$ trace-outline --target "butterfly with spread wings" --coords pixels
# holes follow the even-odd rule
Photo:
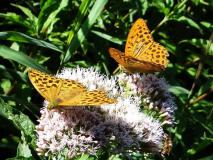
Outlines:
[[[28,70],[28,75],[31,82],[38,92],[49,102],[48,106],[48,110],[53,108],[62,106],[68,108],[66,107],[79,106],[99,106],[103,104],[111,104],[116,102],[116,99],[110,98],[109,98],[105,92],[100,90],[96,90],[88,91],[85,86],[78,82],[74,80],[64,79],[55,77],[39,71],[32,69]]]

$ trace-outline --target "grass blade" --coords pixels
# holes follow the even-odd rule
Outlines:
[[[82,26],[77,33],[78,34],[75,34],[71,42],[69,47],[68,47],[67,51],[64,56],[64,58],[62,62],[63,63],[68,62],[71,57],[73,53],[79,46],[84,40],[86,37],[86,36],[90,30],[90,29],[93,25],[98,17],[99,17],[101,13],[104,8],[104,7],[108,1],[109,0],[104,0],[100,1],[95,1],[95,3],[92,8],[91,11]]]
[[[0,39],[14,41],[18,42],[27,43],[39,46],[53,50],[58,52],[62,52],[58,47],[52,44],[45,41],[34,38],[27,35],[23,33],[12,31],[8,31],[10,32],[0,32]]]
[[[107,40],[117,44],[122,45],[124,44],[124,39],[123,41],[120,39],[109,35],[102,32],[97,31],[93,30],[91,32],[100,37]]]
[[[78,12],[74,21],[74,26],[71,30],[68,37],[67,43],[70,44],[70,42],[71,42],[73,38],[75,33],[79,30],[80,26],[82,23],[82,21],[85,16],[86,15],[89,8],[89,3],[90,5],[91,0],[83,0],[83,1],[80,6]]]
[[[48,0],[44,5],[44,9],[42,9],[41,14],[42,15],[44,16],[39,16],[39,27],[41,27],[41,31],[39,32],[44,33],[50,33],[52,31],[53,27],[53,25],[57,22],[58,18],[57,17],[58,13],[64,9],[68,4],[69,1],[67,0],[60,0],[62,1],[58,3],[58,2],[50,0]],[[51,11],[51,12],[47,17],[46,9],[50,9]],[[55,10],[54,10],[50,7],[53,6],[56,5]],[[41,23],[43,20],[44,22],[41,25]],[[40,19],[41,17],[42,19],[42,20]],[[56,4],[57,3],[59,4]]]
[[[6,59],[15,61],[23,65],[33,68],[37,69],[41,71],[47,72],[47,71],[43,66],[39,64],[31,58],[26,55],[23,53],[19,51],[16,51],[5,46],[1,45],[0,46],[0,56]]]

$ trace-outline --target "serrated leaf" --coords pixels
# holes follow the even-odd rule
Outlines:
[[[23,133],[22,131],[21,141],[18,145],[17,149],[17,153],[16,157],[18,158],[19,157],[24,157],[28,159],[31,158],[33,159],[32,154],[30,148],[30,146],[28,145]]]

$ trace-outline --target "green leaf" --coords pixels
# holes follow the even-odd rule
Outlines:
[[[13,6],[20,9],[30,20],[36,24],[37,22],[37,17],[31,12],[32,11],[27,8],[20,5],[14,4],[10,4]]]
[[[89,157],[89,155],[87,154],[82,154],[80,158],[77,160],[87,160]]]
[[[196,74],[196,69],[191,67],[187,69],[187,73],[192,77],[194,77]]]
[[[45,41],[34,38],[27,35],[23,33],[12,31],[8,31],[10,32],[0,32],[0,39],[9,40],[18,42],[27,43],[39,46],[53,50],[59,52],[64,52],[61,50],[56,46],[52,44]]]
[[[60,19],[56,18],[58,14],[59,13],[66,7],[67,7],[69,0],[60,0],[62,1],[58,4],[56,9],[50,13],[43,25],[41,29],[41,33],[47,33],[47,34],[51,33],[53,29],[53,25]]]
[[[167,6],[166,2],[169,2],[167,1],[159,1],[155,0],[157,1],[152,1],[152,5],[156,7],[157,8],[159,12],[163,13],[164,15],[168,15],[170,11],[171,7]]]
[[[25,27],[30,29],[31,27],[31,25],[29,21],[27,20],[26,20],[19,15],[18,15],[15,13],[7,12],[9,13],[3,14],[5,13],[0,13],[0,18],[4,18],[8,21],[10,21],[16,24],[18,24]]]
[[[107,40],[117,44],[121,45],[125,44],[123,43],[125,42],[120,39],[109,35],[102,32],[97,31],[93,30],[91,32],[100,37]]]
[[[26,78],[26,74],[24,74],[21,72],[13,70],[13,69],[8,68],[4,67],[6,66],[0,65],[0,69],[1,77],[3,77],[7,79],[12,80],[12,81],[15,80],[22,82],[26,82],[24,83],[28,82],[28,78]]]
[[[30,143],[31,147],[33,147],[35,150],[35,143],[36,139],[35,132],[35,127],[34,123],[30,120],[28,116],[16,110],[12,107],[3,101],[1,97],[0,100],[0,115],[4,117],[13,123],[16,128],[23,132],[24,135],[27,142]]]
[[[33,68],[37,69],[41,71],[47,72],[47,71],[43,66],[39,64],[31,58],[23,53],[18,51],[16,51],[5,46],[1,45],[0,46],[0,56],[6,59],[15,61],[23,65]]]
[[[213,31],[213,27],[212,23],[205,21],[201,21],[200,24],[205,27],[211,31]]]
[[[201,160],[212,160],[213,159],[213,155],[212,155],[198,159]]]
[[[202,30],[200,26],[193,20],[185,16],[181,16],[177,18],[174,18],[173,20],[185,23],[192,27],[198,29],[202,34]]]
[[[10,90],[11,86],[11,81],[7,79],[3,79],[2,78],[1,83],[0,85],[4,92],[5,93],[6,93]]]
[[[41,11],[39,12],[38,19],[38,32],[40,31],[48,17],[51,13],[57,6],[57,1],[53,0],[45,0],[47,1],[42,1],[41,5],[40,3],[41,7]]]
[[[207,52],[208,54],[213,56],[213,43],[209,40],[203,39],[199,38],[201,39],[194,38],[193,39],[185,40],[183,40],[179,42],[180,44],[183,43],[188,43],[198,48],[207,49],[209,50]],[[211,46],[208,46],[209,45]],[[207,48],[208,47],[210,48]]]
[[[28,17],[30,22],[31,22],[31,29],[35,31],[37,34],[37,21],[38,21],[37,17],[33,14],[32,13],[29,9],[20,5],[12,4],[14,7],[18,8]]]
[[[86,37],[86,36],[90,30],[90,29],[93,25],[98,17],[99,17],[101,13],[104,8],[104,7],[108,1],[109,0],[104,0],[100,1],[95,1],[95,3],[92,8],[87,18],[80,29],[79,30],[74,36],[68,48],[67,52],[66,52],[62,63],[68,62],[71,57],[73,53],[79,46],[82,43]]]
[[[80,6],[77,14],[74,21],[74,25],[69,33],[68,39],[67,42],[69,45],[72,40],[76,32],[79,30],[80,26],[81,25],[83,20],[86,15],[89,8],[89,3],[90,5],[91,0],[83,0]]]
[[[140,11],[142,15],[146,15],[145,14],[149,6],[149,4],[148,0],[139,0],[140,4],[141,11]]]
[[[21,141],[18,146],[17,149],[17,153],[16,158],[20,157],[29,158],[33,159],[32,154],[30,148],[30,146],[28,145],[23,133],[22,131]]]
[[[169,91],[173,93],[178,96],[181,95],[185,94],[186,95],[190,94],[189,93],[189,90],[186,89],[182,87],[178,86],[173,86],[169,88]]]

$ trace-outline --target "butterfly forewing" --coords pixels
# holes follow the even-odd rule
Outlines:
[[[153,42],[153,39],[147,26],[146,23],[143,19],[138,19],[133,25],[128,35],[126,44],[125,49],[125,55],[127,55],[131,56],[135,58],[137,58],[139,54],[146,50]]]
[[[30,80],[36,89],[44,98],[50,102],[53,102],[56,98],[58,96],[62,96],[64,92],[65,93],[70,94],[70,92],[75,92],[81,90],[85,91],[87,89],[79,83],[73,80],[68,80],[55,77],[44,73],[36,70],[31,69],[28,73],[29,75]]]
[[[30,80],[33,85],[36,89],[46,100],[50,101],[52,98],[53,97],[52,94],[58,92],[57,89],[61,84],[59,79],[57,79],[54,77],[38,71],[36,70],[31,69],[28,73],[29,77]],[[54,92],[52,91],[53,89],[54,91]]]
[[[31,69],[30,71],[29,69],[29,78],[33,85],[36,89],[49,103],[48,107],[51,109],[57,106],[85,106],[89,105],[91,106],[95,106],[107,103],[114,103],[115,99],[108,98],[106,94],[104,92],[100,91],[87,91],[86,87],[76,81],[72,80],[65,79],[59,78],[40,72],[36,70]]]

